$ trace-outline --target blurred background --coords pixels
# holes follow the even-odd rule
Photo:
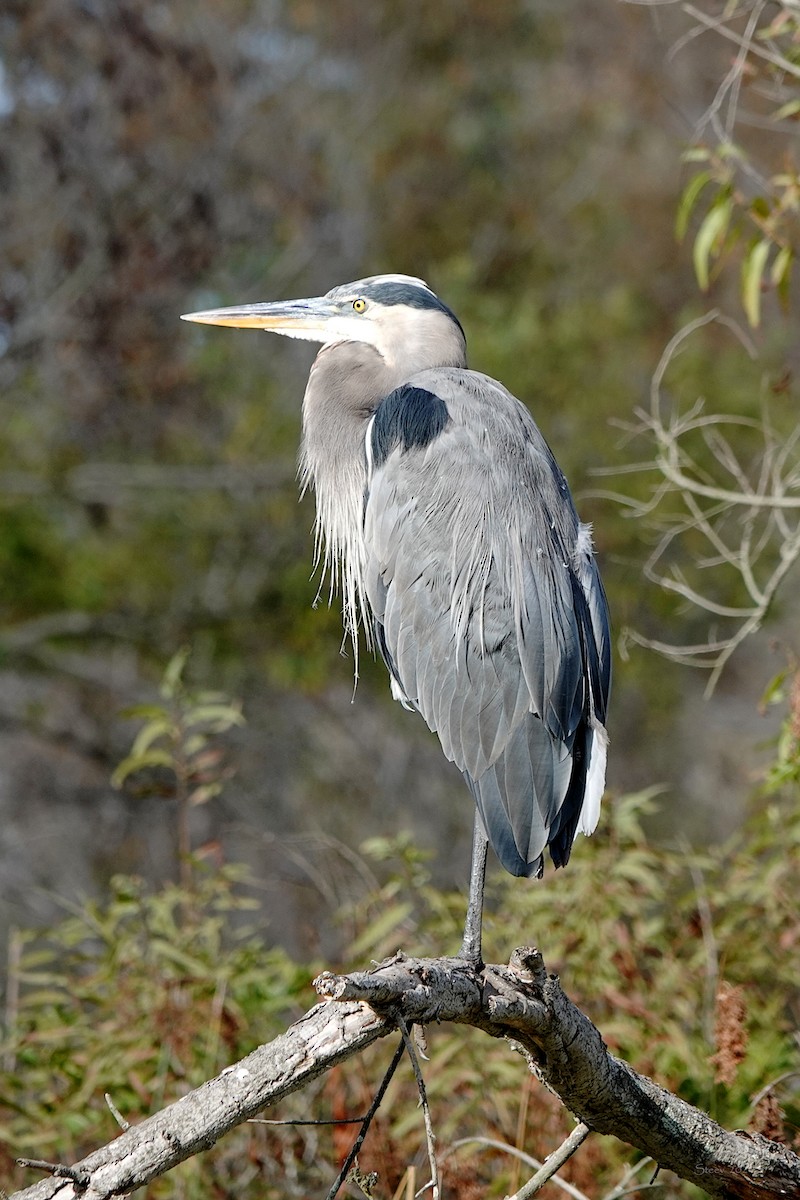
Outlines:
[[[467,790],[421,722],[391,702],[383,668],[365,658],[356,693],[337,606],[314,605],[310,497],[298,501],[295,470],[302,393],[313,349],[253,333],[183,326],[179,313],[233,303],[317,294],[350,279],[390,270],[423,276],[462,319],[474,367],[498,377],[529,405],[568,476],[584,519],[591,520],[617,636],[704,645],[741,601],[720,577],[711,612],[646,580],[645,565],[666,529],[644,519],[653,479],[626,472],[654,455],[652,439],[625,430],[650,403],[651,380],[670,338],[715,304],[748,334],[714,321],[687,336],[663,383],[670,404],[759,420],[769,405],[778,434],[796,421],[797,319],[756,276],[746,327],[738,269],[712,271],[705,297],[696,278],[725,247],[719,220],[698,254],[697,213],[684,204],[689,236],[676,240],[676,214],[696,166],[682,156],[723,108],[768,175],[786,165],[785,125],[769,126],[775,98],[738,64],[735,113],[721,89],[738,47],[677,5],[509,0],[439,3],[339,0],[7,0],[0,15],[0,926],[48,922],[67,898],[101,892],[120,869],[158,881],[175,875],[174,811],[160,796],[109,782],[141,724],[123,712],[154,697],[167,661],[188,645],[187,680],[241,698],[247,724],[230,732],[225,753],[237,770],[220,797],[192,809],[191,843],[216,861],[249,861],[261,886],[265,936],[306,953],[330,953],[338,943],[330,913],[365,878],[351,867],[364,837],[409,831],[433,855],[433,879],[447,886],[466,883],[472,814]],[[779,595],[775,621],[736,650],[708,699],[707,677],[624,638],[629,652],[615,666],[609,782],[612,796],[658,782],[666,789],[651,822],[652,837],[705,843],[723,838],[742,818],[774,727],[759,709],[764,687],[785,666],[797,609],[790,580]],[[717,161],[709,169],[707,197],[744,203]],[[698,561],[681,549],[675,579]]]

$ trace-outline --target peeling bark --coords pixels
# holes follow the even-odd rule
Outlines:
[[[508,967],[486,965],[480,973],[460,959],[413,960],[401,954],[370,970],[343,976],[323,973],[314,985],[324,999],[281,1036],[73,1166],[87,1186],[62,1178],[48,1178],[18,1193],[10,1200],[101,1200],[133,1190],[214,1143],[224,1133],[395,1029],[398,1013],[408,1023],[455,1022],[475,1026],[491,1036],[507,1038],[525,1054],[532,1069],[578,1119],[597,1132],[616,1135],[713,1197],[735,1200],[800,1199],[800,1158],[787,1148],[758,1135],[727,1131],[705,1115],[609,1054],[597,1029],[564,994],[556,976],[548,975],[539,951],[527,948],[515,951]]]

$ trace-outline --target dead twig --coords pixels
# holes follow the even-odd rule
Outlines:
[[[508,1200],[528,1200],[541,1190],[544,1185],[554,1177],[560,1168],[577,1150],[590,1134],[591,1130],[584,1123],[579,1123],[572,1131],[557,1150],[550,1154],[534,1176]]]
[[[423,1115],[426,1137],[426,1143],[431,1176],[429,1186],[432,1192],[433,1200],[439,1200],[440,1193],[438,1171],[435,1149],[435,1138],[424,1080],[418,1058],[411,1038],[402,1016],[398,1014],[396,1019],[401,1032],[406,1051],[412,1064],[418,1089]]]
[[[362,1122],[360,1130],[340,1171],[325,1200],[334,1200],[343,1184],[347,1179],[354,1165],[369,1128],[391,1080],[402,1057],[405,1047],[405,1037],[398,1046],[369,1109]]]

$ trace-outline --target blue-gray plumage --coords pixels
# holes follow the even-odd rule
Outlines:
[[[464,332],[455,316],[422,281],[404,276],[379,276],[337,288],[321,299],[254,305],[190,315],[190,320],[267,329],[324,343],[311,370],[303,405],[302,479],[317,491],[317,556],[343,589],[345,625],[355,644],[360,620],[387,663],[395,697],[419,712],[439,737],[444,753],[463,772],[477,807],[470,903],[461,954],[478,961],[486,837],[506,869],[516,875],[541,875],[545,849],[557,867],[566,864],[577,832],[591,833],[597,824],[605,777],[607,704],[610,686],[610,637],[606,600],[592,552],[590,530],[579,522],[564,476],[528,410],[495,380],[467,369]]]
[[[587,774],[597,736],[603,744],[608,683],[609,634],[602,588],[564,479],[530,414],[504,389],[488,377],[461,369],[441,368],[414,376],[414,395],[421,389],[445,405],[449,420],[430,422],[428,439],[422,444],[418,419],[410,426],[418,440],[379,457],[377,435],[385,406],[396,407],[395,397],[411,391],[408,384],[379,405],[372,432],[373,468],[365,510],[366,588],[381,647],[399,694],[438,732],[445,754],[464,772],[491,842],[505,868],[515,875],[540,874],[545,846],[558,867],[567,862],[584,803]],[[589,595],[597,597],[592,617]]]

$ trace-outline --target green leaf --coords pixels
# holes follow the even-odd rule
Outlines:
[[[206,732],[202,732],[187,736],[182,743],[182,750],[184,755],[188,758],[192,758],[201,752],[207,744],[208,736]]]
[[[682,241],[686,234],[689,220],[691,213],[702,190],[712,178],[710,170],[704,170],[695,175],[686,186],[681,196],[678,207],[675,224],[675,231],[677,240]]]
[[[740,147],[731,141],[726,141],[719,144],[716,148],[716,152],[721,159],[728,159],[745,160],[746,156]]]
[[[172,722],[164,717],[150,722],[139,731],[132,745],[129,758],[137,758],[146,753],[157,739],[169,735],[172,730]]]
[[[692,162],[709,161],[710,153],[707,148],[700,146],[688,148],[681,156],[683,162]]]
[[[776,110],[773,114],[771,119],[774,121],[780,121],[800,114],[800,99],[793,99]]]
[[[120,712],[120,716],[126,719],[144,720],[148,721],[168,717],[167,711],[163,706],[151,704],[141,704],[124,708]]]
[[[190,646],[184,646],[172,657],[165,670],[161,687],[161,693],[165,698],[172,699],[180,689],[182,682],[182,676],[190,654]]]
[[[764,707],[781,703],[785,700],[786,694],[786,690],[785,686],[789,673],[786,668],[775,675],[768,683],[762,694],[760,704]]]
[[[234,725],[244,725],[244,719],[238,708],[229,704],[214,703],[210,704],[197,705],[190,710],[185,719],[187,728],[204,723],[213,723],[218,733]]]
[[[119,788],[130,775],[142,769],[150,767],[163,767],[171,769],[173,765],[172,755],[166,751],[152,749],[138,756],[130,755],[123,759],[114,772],[111,778],[112,786]]]
[[[206,803],[220,794],[222,790],[222,783],[211,783],[202,785],[192,790],[188,798],[189,804],[194,807]]]
[[[773,262],[770,272],[770,278],[773,285],[776,289],[780,300],[783,305],[787,305],[792,265],[794,260],[794,254],[792,246],[785,246],[780,249]]]
[[[750,325],[755,328],[760,322],[762,281],[768,257],[773,244],[771,238],[764,238],[751,244],[743,261],[741,282],[742,292],[742,302]]]
[[[731,198],[727,195],[716,201],[703,220],[696,236],[693,249],[693,261],[698,284],[703,291],[707,290],[709,285],[709,260],[712,253],[718,254],[724,241],[728,228],[733,207]]]
[[[201,690],[194,694],[194,702],[198,704],[217,704],[236,705],[239,701],[232,701],[225,692],[214,690]]]

